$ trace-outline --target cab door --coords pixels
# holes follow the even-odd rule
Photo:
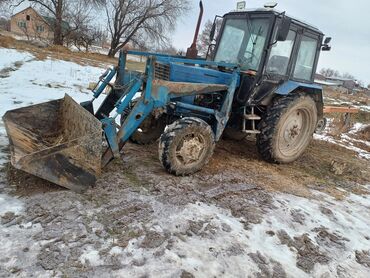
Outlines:
[[[309,31],[305,30],[299,34],[297,45],[297,52],[296,57],[293,62],[291,73],[291,79],[296,81],[308,83],[314,83],[314,76],[317,66],[319,55],[322,37],[319,35]]]
[[[284,81],[288,80],[290,77],[294,54],[296,50],[299,35],[298,32],[298,27],[292,22],[286,41],[277,41],[276,38],[280,21],[280,18],[275,25],[275,29],[272,35],[271,43],[263,71],[262,80],[257,88],[255,88],[249,100],[249,104],[255,104],[259,103],[265,105],[269,103],[270,99],[266,98],[272,90]]]

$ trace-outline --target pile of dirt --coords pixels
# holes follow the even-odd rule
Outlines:
[[[320,250],[319,245],[314,244],[307,234],[303,234],[300,236],[296,236],[292,239],[285,230],[279,230],[277,235],[281,243],[297,250],[297,261],[296,263],[297,267],[308,273],[310,273],[314,268],[315,264],[319,263],[320,264],[326,264],[330,262],[330,257],[322,251]]]
[[[370,250],[366,251],[364,250],[360,251],[356,251],[355,253],[356,261],[360,264],[364,265],[366,267],[370,268]]]
[[[370,124],[366,126],[358,131],[356,134],[358,138],[358,139],[363,140],[369,142],[370,142]]]
[[[35,194],[49,192],[67,190],[59,186],[40,178],[17,169],[12,166],[10,162],[8,162],[2,167],[1,171],[5,173],[5,177],[8,183],[13,189],[12,193],[18,196],[27,196]]]

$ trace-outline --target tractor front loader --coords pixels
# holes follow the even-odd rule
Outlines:
[[[94,183],[102,167],[106,166],[113,158],[120,156],[120,151],[126,142],[142,123],[146,119],[154,113],[160,114],[173,112],[173,126],[168,128],[160,147],[160,157],[163,164],[169,172],[179,175],[189,174],[201,169],[212,154],[215,141],[219,140],[228,120],[235,90],[239,83],[239,70],[238,65],[201,60],[193,60],[175,57],[132,52],[132,54],[148,55],[145,73],[125,71],[127,52],[120,51],[118,66],[107,71],[100,77],[99,82],[93,92],[94,96],[92,100],[79,104],[67,95],[62,99],[8,111],[3,118],[11,145],[12,165],[20,169],[67,188],[81,192]],[[205,95],[210,96],[216,95],[222,98],[217,107],[209,108],[194,104],[193,100]],[[93,101],[100,96],[107,86],[111,87],[111,91],[96,112],[93,111]],[[180,132],[185,139],[181,145],[173,149],[173,135]],[[102,152],[102,130],[108,145]],[[164,71],[166,67],[176,73],[175,77]],[[224,72],[205,67],[224,67]],[[121,125],[118,125],[116,119],[121,115]],[[134,99],[139,93],[140,97]],[[169,74],[164,79],[164,74]],[[116,81],[111,83],[114,77]]]
[[[120,52],[117,66],[108,70],[101,76],[93,94],[92,100],[77,104],[67,95],[62,99],[9,111],[3,116],[11,147],[12,163],[15,167],[65,187],[80,192],[94,183],[101,170],[113,159],[120,156],[120,151],[128,140],[141,144],[147,144],[159,139],[159,158],[164,168],[170,173],[177,175],[187,175],[202,169],[212,155],[215,144],[223,135],[239,139],[249,134],[256,136],[257,149],[263,159],[275,163],[288,163],[297,159],[306,149],[316,128],[323,120],[322,87],[313,82],[321,49],[330,51],[330,38],[326,38],[318,29],[266,6],[262,9],[234,11],[222,16],[222,24],[217,35],[216,18],[210,36],[211,42],[206,59],[197,57],[195,45],[201,17],[199,17],[197,29],[192,46],[188,50],[186,57],[134,51]],[[129,55],[147,56],[145,72],[126,70],[126,62]],[[100,97],[107,87],[111,88],[100,106],[95,112],[92,103]]]

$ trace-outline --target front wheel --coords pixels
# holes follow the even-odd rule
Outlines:
[[[296,94],[277,98],[267,110],[259,125],[259,129],[261,132],[257,137],[257,149],[261,156],[267,161],[277,163],[288,163],[295,160],[305,151],[311,140],[317,124],[317,110],[315,102],[310,96],[299,94]]]
[[[213,153],[214,147],[215,147],[214,134],[210,126],[200,118],[186,117],[176,121],[167,127],[165,131],[160,137],[159,150],[159,159],[166,170],[170,173],[176,175],[188,175],[196,172],[202,169],[205,164],[207,164]]]

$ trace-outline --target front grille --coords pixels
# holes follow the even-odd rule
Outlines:
[[[165,80],[169,81],[170,79],[170,66],[167,64],[165,64],[157,62],[155,64],[154,75],[155,79]]]

